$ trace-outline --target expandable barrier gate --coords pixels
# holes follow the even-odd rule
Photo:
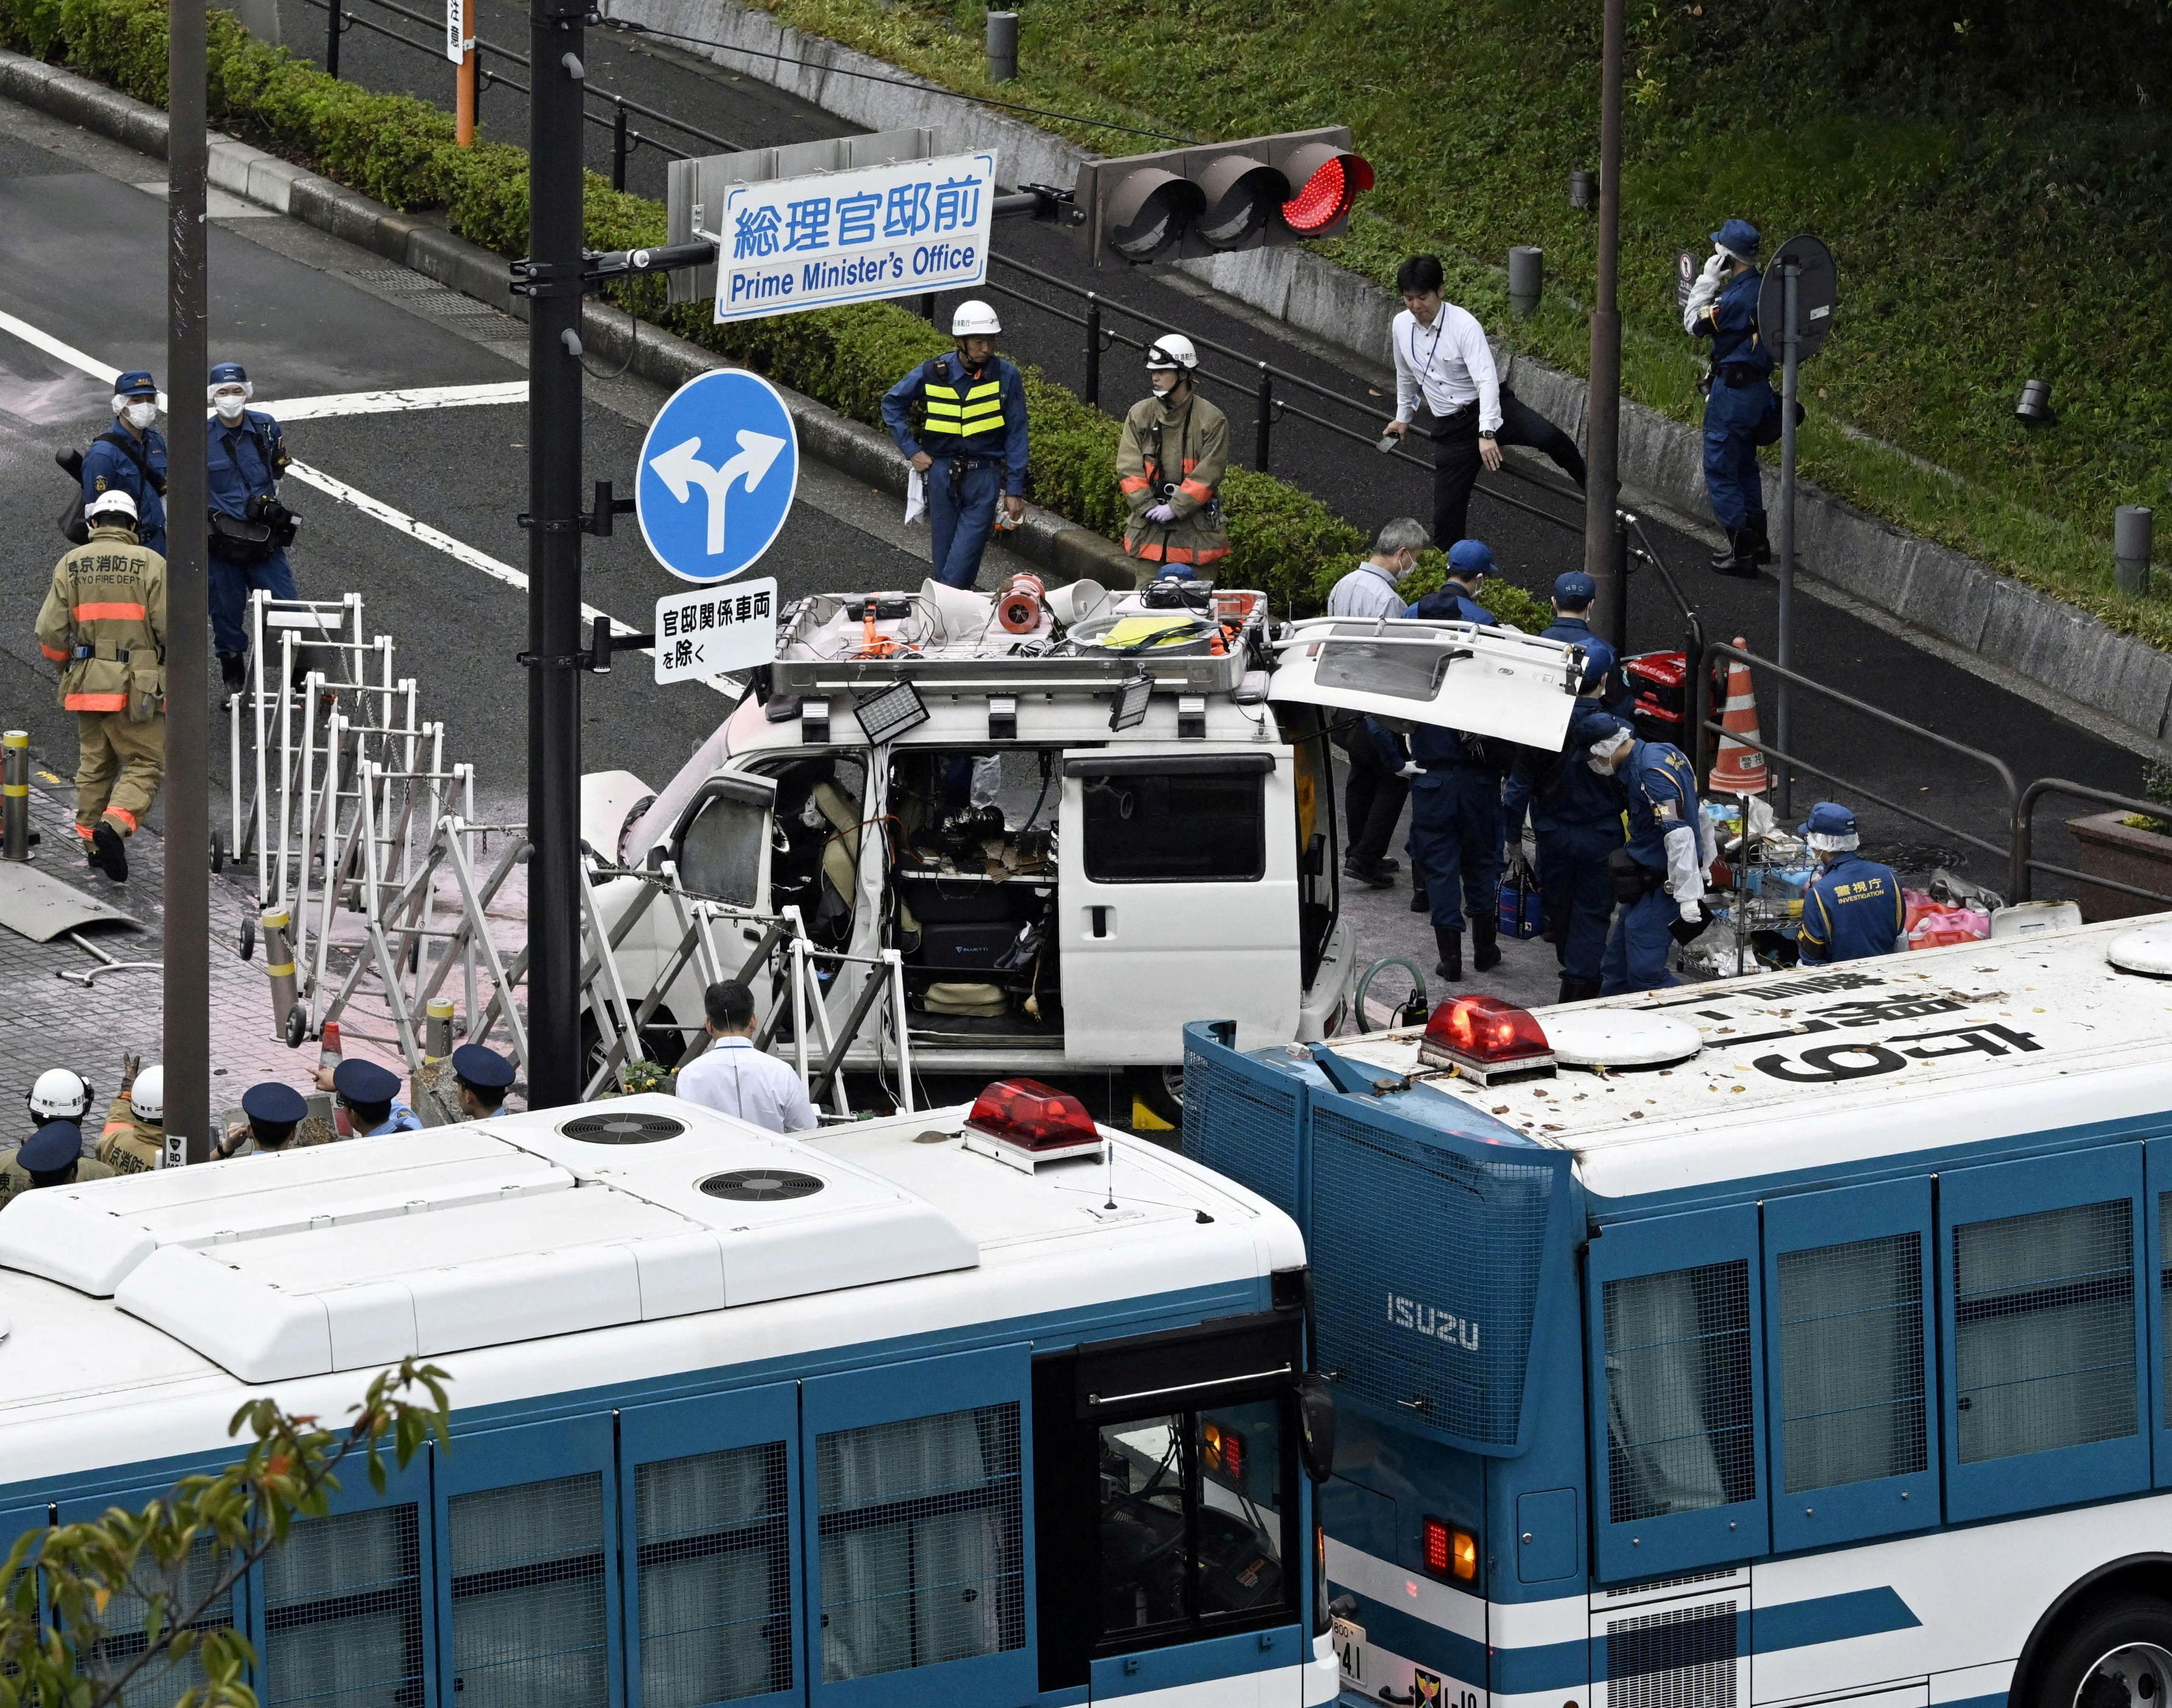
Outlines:
[[[524,826],[478,822],[472,766],[445,763],[443,723],[421,721],[417,682],[396,676],[390,636],[366,637],[359,594],[335,602],[278,600],[258,591],[250,600],[253,655],[244,690],[228,698],[231,814],[237,865],[253,860],[276,1030],[293,1048],[338,1021],[347,1036],[397,1046],[412,1074],[444,1055],[451,1029],[442,990],[458,969],[470,1042],[489,1045],[501,1034],[526,1077],[530,1050],[518,995],[528,969],[526,948],[508,953],[492,937],[489,910],[530,851]],[[849,1115],[841,1066],[850,1049],[872,1023],[888,1031],[878,1059],[895,1055],[900,1106],[915,1108],[901,957],[894,948],[868,959],[814,946],[795,907],[771,916],[688,892],[670,862],[652,871],[617,867],[589,856],[583,885],[583,995],[596,1039],[582,1097],[592,1099],[658,1044],[669,1069],[685,1066],[707,1045],[701,1023],[659,1020],[672,988],[691,971],[701,986],[736,977],[773,996],[755,1041],[765,1050],[788,1036],[794,1066],[814,1101]],[[672,947],[652,981],[629,986],[620,953],[630,934],[660,905]],[[597,884],[625,878],[640,884],[636,900],[606,928],[594,894]],[[723,931],[751,928],[760,937],[745,960],[728,966],[718,947]],[[380,1005],[392,1035],[372,1036],[347,1018],[363,996]],[[360,934],[341,935],[341,915],[360,916]]]

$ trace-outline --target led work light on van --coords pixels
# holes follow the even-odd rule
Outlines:
[[[1101,1155],[1103,1140],[1096,1125],[1078,1098],[1029,1077],[991,1082],[976,1098],[967,1117],[962,1136],[966,1146],[1029,1172],[1041,1163]]]
[[[1438,1517],[1428,1515],[1422,1519],[1422,1535],[1423,1563],[1428,1575],[1444,1580],[1472,1581],[1476,1575],[1476,1538],[1470,1533],[1454,1527]]]
[[[1429,1066],[1451,1068],[1483,1086],[1503,1077],[1551,1070],[1556,1063],[1552,1048],[1537,1019],[1526,1010],[1488,995],[1460,996],[1436,1007],[1427,1023],[1420,1047],[1421,1061]]]

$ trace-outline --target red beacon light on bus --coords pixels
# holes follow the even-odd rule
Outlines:
[[[1099,1128],[1078,1098],[1029,1077],[993,1082],[978,1096],[967,1116],[963,1136],[967,1146],[1030,1172],[1041,1163],[1101,1155],[1104,1141]]]
[[[1421,1061],[1429,1066],[1450,1068],[1483,1086],[1504,1077],[1551,1070],[1556,1063],[1553,1048],[1537,1019],[1528,1011],[1490,995],[1460,996],[1437,1007],[1427,1022],[1420,1048]]]

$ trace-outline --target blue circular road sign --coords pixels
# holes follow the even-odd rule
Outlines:
[[[642,448],[636,490],[637,517],[653,556],[672,574],[691,582],[714,582],[736,575],[757,561],[773,542],[788,514],[796,490],[799,457],[793,424],[779,392],[761,377],[743,370],[718,370],[699,375],[675,393],[653,421]]]

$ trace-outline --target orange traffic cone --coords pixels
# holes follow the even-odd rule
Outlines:
[[[1710,792],[1742,796],[1765,792],[1770,781],[1765,754],[1739,739],[1761,741],[1750,674],[1746,664],[1738,660],[1730,663],[1727,680],[1727,695],[1720,720],[1723,730],[1707,783]],[[1739,649],[1747,650],[1747,640],[1738,636],[1733,644]]]

